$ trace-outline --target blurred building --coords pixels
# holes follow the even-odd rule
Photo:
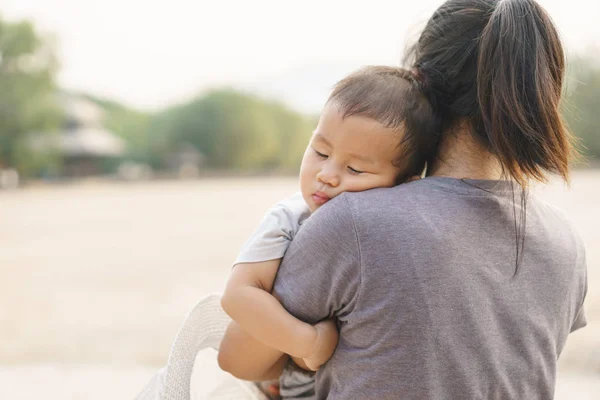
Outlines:
[[[101,174],[107,162],[118,158],[125,153],[125,142],[115,134],[103,127],[104,110],[95,103],[83,97],[71,94],[61,93],[59,97],[59,103],[63,109],[65,118],[63,126],[59,134],[41,135],[33,135],[31,144],[34,149],[41,152],[57,152],[62,159],[63,169],[63,175],[73,177],[80,177]]]

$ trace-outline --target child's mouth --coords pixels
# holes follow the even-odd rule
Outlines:
[[[324,204],[331,199],[331,198],[322,192],[316,191],[312,196],[312,198],[315,204],[320,206]]]

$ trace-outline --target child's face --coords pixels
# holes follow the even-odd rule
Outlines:
[[[312,212],[330,199],[344,192],[356,192],[376,188],[393,186],[400,171],[393,163],[399,152],[398,146],[400,139],[399,133],[370,118],[359,116],[352,116],[344,118],[335,105],[327,103],[302,160],[300,175],[301,193]]]

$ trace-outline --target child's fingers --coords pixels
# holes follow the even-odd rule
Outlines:
[[[270,384],[267,389],[267,390],[269,393],[270,394],[276,396],[280,395],[280,389],[278,384]]]

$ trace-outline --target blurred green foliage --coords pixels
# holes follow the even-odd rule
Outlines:
[[[158,149],[174,151],[183,144],[190,144],[206,157],[206,167],[210,168],[255,169],[294,168],[298,166],[312,128],[309,120],[304,116],[289,110],[279,103],[266,101],[253,96],[227,89],[210,92],[186,104],[170,108],[156,116],[150,132],[152,143],[159,144]]]
[[[294,171],[298,168],[305,148],[315,123],[315,119],[290,110],[280,103],[262,99],[253,95],[229,89],[221,89],[209,92],[183,104],[170,107],[153,115],[130,109],[117,103],[86,96],[105,109],[105,126],[126,140],[128,147],[127,160],[147,163],[156,169],[167,168],[166,161],[170,155],[184,148],[192,147],[204,157],[204,168],[262,171],[269,170]]]
[[[596,56],[597,52],[589,52],[587,56],[580,56],[571,60],[569,64],[564,107],[564,115],[569,127],[580,141],[581,149],[585,156],[593,163],[600,161],[600,59]]]
[[[55,132],[62,120],[62,114],[55,98],[56,89],[55,76],[58,65],[51,41],[39,34],[31,23],[26,21],[14,23],[6,21],[0,17],[0,167],[10,167],[18,169],[24,175],[33,174],[49,167],[55,167],[59,160],[56,154],[38,154],[32,151],[27,142],[29,134],[44,132],[48,134]]]

